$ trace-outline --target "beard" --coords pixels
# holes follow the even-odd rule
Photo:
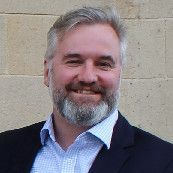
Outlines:
[[[97,124],[106,118],[109,117],[112,112],[117,108],[118,104],[119,95],[120,95],[119,89],[115,91],[111,91],[99,86],[95,84],[89,87],[94,92],[99,93],[101,94],[101,98],[99,102],[94,104],[89,100],[87,98],[84,102],[80,102],[76,100],[68,94],[71,91],[78,90],[82,89],[86,84],[88,88],[88,84],[80,83],[80,82],[75,84],[73,83],[68,84],[65,88],[66,89],[58,89],[55,87],[55,83],[53,79],[52,78],[52,74],[51,77],[49,88],[50,95],[52,99],[53,103],[55,107],[62,117],[63,117],[71,124],[79,126],[92,126]]]

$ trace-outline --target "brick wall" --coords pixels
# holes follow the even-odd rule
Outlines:
[[[73,0],[69,1],[51,0],[0,0],[0,93],[0,131],[21,127],[45,119],[51,111],[51,104],[47,89],[43,84],[43,57],[45,52],[46,42],[46,34],[49,28],[59,15],[70,9],[73,9],[85,5],[94,5],[96,6],[109,5],[117,6],[126,25],[128,30],[128,41],[127,64],[124,70],[122,84],[120,110],[128,119],[133,124],[141,128],[151,132],[169,141],[173,142],[173,105],[173,35],[173,0],[101,0],[97,1],[93,0]]]

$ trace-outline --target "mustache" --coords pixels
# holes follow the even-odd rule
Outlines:
[[[95,83],[87,83],[83,82],[79,82],[77,83],[71,83],[67,84],[65,88],[66,88],[67,91],[72,90],[74,91],[86,89],[86,88],[91,91],[97,93],[105,94],[106,92],[106,88],[103,87]]]

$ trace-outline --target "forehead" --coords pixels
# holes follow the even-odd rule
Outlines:
[[[115,31],[110,25],[106,24],[95,24],[93,25],[80,25],[74,28],[72,28],[67,32],[66,32],[61,40],[59,40],[57,50],[58,48],[58,52],[71,52],[75,51],[77,53],[83,53],[81,54],[92,53],[111,54],[115,53],[117,57],[118,54],[119,56],[119,50],[120,48],[119,43],[119,39]]]

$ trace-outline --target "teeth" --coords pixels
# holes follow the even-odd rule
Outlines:
[[[95,92],[87,90],[78,90],[77,93],[84,94],[95,94]]]

